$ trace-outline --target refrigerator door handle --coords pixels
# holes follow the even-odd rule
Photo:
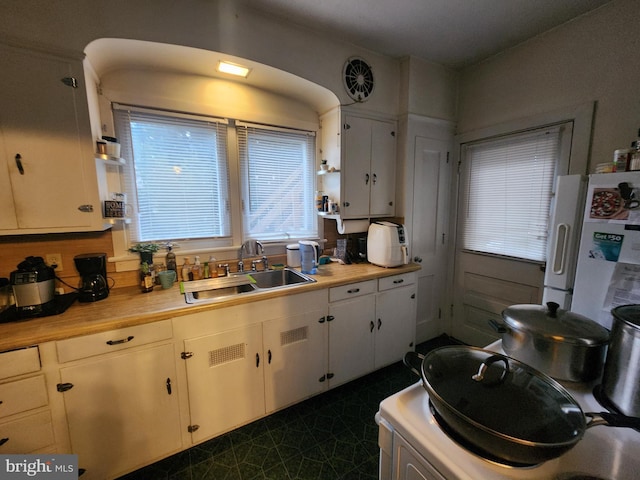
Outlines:
[[[552,272],[557,275],[561,275],[564,274],[567,260],[567,251],[569,243],[570,225],[563,223],[558,223],[556,230],[556,238],[553,255],[552,266]]]

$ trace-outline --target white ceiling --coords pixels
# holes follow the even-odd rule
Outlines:
[[[441,64],[456,68],[476,63],[568,21],[606,3],[611,0],[240,0],[254,8],[353,44],[380,53],[396,57],[411,55]]]

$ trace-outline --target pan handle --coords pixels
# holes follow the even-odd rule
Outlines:
[[[588,412],[584,414],[591,419],[587,425],[587,428],[594,426],[602,425],[612,427],[625,427],[634,429],[640,432],[640,418],[638,417],[627,416],[622,414],[615,414],[607,412]]]
[[[421,366],[423,359],[424,361],[425,356],[416,352],[412,351],[408,351],[405,355],[403,359],[404,365],[408,367],[411,371],[419,377],[422,378],[422,375],[420,371]]]
[[[501,334],[509,332],[505,325],[499,323],[495,320],[494,319],[490,319],[489,318],[488,323],[496,332]]]

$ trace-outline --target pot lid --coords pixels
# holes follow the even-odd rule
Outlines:
[[[432,350],[422,361],[422,374],[424,385],[437,408],[437,400],[470,425],[497,435],[520,441],[556,446],[574,443],[581,438],[586,428],[585,416],[579,405],[567,391],[556,381],[527,365],[507,356],[474,347],[460,346],[450,346]]]
[[[640,330],[640,305],[624,305],[616,307],[612,310],[612,315],[616,318],[622,321],[630,326]]]
[[[561,309],[557,303],[548,301],[547,305],[521,304],[508,307],[502,313],[505,324],[511,329],[519,331],[526,331],[545,338],[550,341],[589,346],[603,345],[609,342],[610,335],[608,330],[596,322],[576,313]]]

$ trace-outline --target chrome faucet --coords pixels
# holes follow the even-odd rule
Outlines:
[[[244,272],[244,261],[245,255],[248,257],[254,257],[262,254],[262,259],[258,261],[252,261],[252,270],[256,271],[256,264],[262,262],[265,270],[269,270],[268,260],[264,252],[264,246],[260,241],[252,240],[248,240],[241,245],[238,254],[238,272]]]

